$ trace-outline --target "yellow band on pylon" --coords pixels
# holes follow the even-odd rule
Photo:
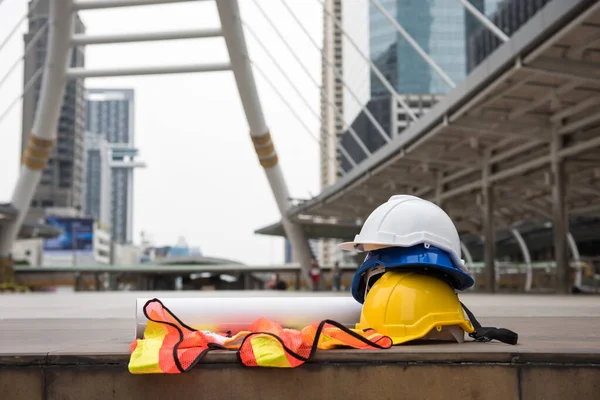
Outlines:
[[[40,170],[44,169],[50,156],[54,143],[54,139],[45,139],[34,136],[32,131],[29,136],[27,146],[23,154],[22,163],[29,168],[33,170]]]
[[[274,146],[272,142],[265,147],[255,147],[255,150],[259,158],[268,156],[275,152]]]
[[[52,149],[44,149],[36,148],[29,146],[26,149],[26,154],[29,156],[40,159],[45,159],[49,158],[51,150]]]
[[[54,143],[54,139],[45,139],[37,137],[33,135],[32,131],[29,136],[29,143],[33,144],[35,146],[43,148],[50,148],[52,147]]]
[[[271,168],[278,164],[278,158],[269,131],[267,133],[261,136],[253,136],[251,137],[260,163],[263,168]]]
[[[267,133],[261,136],[253,136],[251,137],[253,142],[255,146],[261,146],[271,142],[270,132],[267,132]]]
[[[263,168],[271,168],[278,164],[278,158],[276,154],[274,156],[266,159],[260,159],[260,163]]]
[[[47,161],[47,159],[42,161],[43,160],[38,160],[24,156],[22,160],[22,163],[30,169],[36,171],[42,170],[46,167]]]

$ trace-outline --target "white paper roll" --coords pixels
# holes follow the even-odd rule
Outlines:
[[[194,329],[218,332],[225,332],[230,331],[234,334],[243,330],[247,330],[254,321],[262,317],[281,324],[286,328],[302,329],[309,324],[327,319],[332,320],[351,328],[359,321],[362,306],[350,296],[309,296],[286,297],[211,297],[189,298],[163,298],[159,299],[171,312],[183,322]],[[138,298],[136,302],[136,338],[142,338],[147,321],[142,308],[150,298]]]

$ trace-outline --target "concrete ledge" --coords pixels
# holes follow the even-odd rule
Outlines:
[[[4,399],[40,400],[121,399],[142,400],[172,398],[176,396],[190,396],[194,399],[210,398],[229,399],[265,399],[272,398],[303,399],[461,399],[557,399],[561,398],[596,399],[600,385],[600,366],[552,366],[473,364],[434,365],[430,364],[393,364],[369,365],[349,363],[312,363],[293,370],[281,369],[247,368],[239,365],[223,364],[203,364],[189,373],[178,375],[131,375],[121,366],[75,367],[57,366],[40,369],[18,368],[0,368],[0,387]]]
[[[337,350],[321,351],[309,362],[295,369],[248,368],[238,363],[234,352],[218,351],[210,353],[190,372],[178,375],[133,375],[128,372],[129,346],[134,336],[133,301],[140,293],[104,294],[3,296],[0,306],[0,400],[141,399],[168,399],[181,395],[197,399],[269,399],[436,399],[597,399],[600,392],[600,297],[503,295],[467,294],[460,296],[485,326],[505,327],[519,333],[519,344],[515,346],[498,343],[411,343],[379,351],[357,350]],[[249,297],[259,292],[245,292]],[[158,298],[170,295],[157,293]]]
[[[592,367],[585,367],[551,366],[527,366],[519,369],[519,376],[521,384],[521,391],[519,399],[598,399],[600,391],[600,366]]]
[[[499,351],[497,347],[486,349],[486,347],[497,345],[490,343],[466,343],[462,345],[428,343],[420,345],[398,346],[388,350],[369,351],[361,350],[332,350],[319,352],[306,364],[352,364],[371,365],[392,364],[415,365],[449,365],[453,364],[502,365],[516,366],[525,365],[555,366],[559,365],[590,366],[600,366],[600,355],[596,353],[583,352],[561,352],[557,351],[529,352],[509,351]],[[59,367],[107,367],[116,366],[126,368],[129,362],[129,353],[95,353],[84,354],[13,355],[9,354],[0,355],[0,367],[36,367],[40,368]],[[198,366],[211,365],[228,365],[232,367],[240,365],[234,351],[212,351],[199,362]],[[420,346],[427,347],[426,351],[418,351]]]

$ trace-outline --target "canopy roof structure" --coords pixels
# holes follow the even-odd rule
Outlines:
[[[287,216],[298,222],[320,218],[335,224],[354,224],[366,218],[373,209],[393,195],[404,193],[417,195],[441,204],[454,220],[462,234],[482,234],[482,188],[494,185],[494,226],[500,228],[527,221],[541,223],[552,219],[554,186],[551,164],[557,160],[564,162],[567,187],[564,200],[570,216],[600,216],[600,112],[600,2],[585,0],[551,1],[427,113],[371,156],[317,196],[294,207]]]

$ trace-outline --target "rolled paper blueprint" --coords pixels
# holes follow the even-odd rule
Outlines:
[[[158,298],[179,320],[194,329],[222,333],[230,331],[234,334],[240,331],[248,330],[251,324],[256,320],[262,317],[281,324],[285,328],[301,329],[312,323],[328,319],[353,329],[360,318],[362,305],[349,296],[342,296],[252,297],[208,297],[186,298]],[[144,313],[144,306],[150,298],[137,298],[136,303],[136,338],[143,338],[144,331],[148,321]]]

